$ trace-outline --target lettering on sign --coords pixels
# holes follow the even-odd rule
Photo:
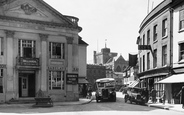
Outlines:
[[[78,84],[78,74],[68,73],[67,72],[66,79],[66,83],[69,84],[73,84],[74,85]]]
[[[51,70],[63,70],[66,69],[62,66],[49,66],[48,69]]]

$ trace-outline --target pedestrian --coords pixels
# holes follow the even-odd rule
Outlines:
[[[164,103],[165,105],[166,94],[164,90],[163,93],[161,97],[163,105]]]
[[[182,105],[183,110],[184,108],[184,86],[182,86],[182,88],[178,94],[176,95],[180,95],[180,101]]]
[[[87,99],[90,99],[92,95],[92,90],[91,86],[89,86],[87,92]]]
[[[151,92],[152,102],[155,103],[156,103],[156,91],[153,86]]]
[[[83,84],[82,91],[83,97],[86,97],[87,95],[87,89],[86,84]]]

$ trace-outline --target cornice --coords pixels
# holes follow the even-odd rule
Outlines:
[[[82,29],[82,28],[78,26],[76,26],[65,24],[57,23],[53,22],[49,22],[36,20],[26,19],[14,17],[4,16],[0,15],[0,19],[3,20],[11,21],[16,22],[20,22],[29,23],[38,24],[51,27],[62,27],[71,29],[75,29],[79,30],[79,33]]]

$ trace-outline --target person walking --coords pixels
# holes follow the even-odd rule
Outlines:
[[[155,103],[156,103],[156,91],[153,86],[151,92],[152,102]]]
[[[178,94],[176,95],[180,95],[180,101],[182,105],[183,110],[184,108],[184,86],[182,86],[182,88]]]

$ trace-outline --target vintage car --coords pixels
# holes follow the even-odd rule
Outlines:
[[[130,103],[135,102],[137,104],[145,104],[146,102],[146,96],[141,93],[143,93],[143,89],[142,88],[134,87],[129,87],[128,86],[127,91],[124,97],[125,104],[128,100]]]
[[[102,79],[97,79],[95,83],[96,85],[96,95],[95,93],[96,99],[97,104],[99,101],[108,100],[116,102],[116,98],[115,85],[115,79],[111,78],[100,78]]]

